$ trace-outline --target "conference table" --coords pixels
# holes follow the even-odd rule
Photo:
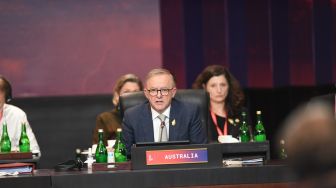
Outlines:
[[[102,187],[180,187],[243,187],[256,188],[262,187],[283,188],[291,186],[298,179],[287,165],[282,161],[275,161],[269,160],[269,142],[263,143],[216,144],[198,145],[147,147],[141,148],[134,148],[132,156],[133,160],[126,163],[123,168],[105,169],[95,168],[89,170],[85,168],[80,170],[76,169],[65,171],[57,171],[53,169],[39,169],[35,170],[30,174],[22,174],[15,176],[0,176],[0,188],[8,187],[12,188],[16,187],[35,188],[62,188],[79,187],[83,188]],[[199,164],[178,166],[161,165],[154,169],[149,166],[136,164],[139,163],[145,163],[144,152],[148,150],[152,151],[158,148],[164,149],[171,148],[207,148],[209,152],[209,163],[206,165]],[[229,165],[222,162],[222,156],[236,157],[236,154],[247,156],[249,154],[258,155],[262,155],[265,160],[260,163],[249,164]],[[214,164],[212,161],[218,161]]]
[[[248,185],[248,187],[274,187],[272,188],[288,187],[296,181],[296,177],[285,164],[269,162],[262,165],[251,165],[227,167],[227,166],[208,168],[195,168],[173,169],[128,170],[108,171],[90,171],[86,169],[66,171],[56,171],[52,169],[40,169],[36,170],[31,174],[24,174],[13,176],[0,177],[0,184],[1,188],[8,187],[23,187],[28,188],[32,187],[37,188],[61,188],[80,187],[84,188],[101,187],[189,187],[239,187],[243,187]]]

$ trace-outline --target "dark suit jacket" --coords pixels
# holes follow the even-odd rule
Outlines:
[[[184,103],[174,98],[171,105],[169,121],[169,141],[176,141],[189,140],[191,144],[199,144],[207,142],[206,134],[201,127],[200,115],[198,107],[188,103]],[[124,142],[125,142],[128,153],[130,156],[131,146],[138,142],[154,142],[153,123],[152,119],[152,115],[150,105],[148,101],[146,102],[128,109],[125,112],[122,125],[123,130],[122,133]],[[172,123],[175,119],[175,125],[172,125]]]

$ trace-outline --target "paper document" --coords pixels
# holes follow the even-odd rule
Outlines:
[[[263,157],[259,157],[258,156],[254,157],[248,157],[232,158],[224,159],[223,162],[224,165],[229,165],[227,166],[234,165],[240,165],[257,164],[263,164]]]

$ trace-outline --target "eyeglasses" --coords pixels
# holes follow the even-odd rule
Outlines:
[[[147,92],[152,96],[157,96],[159,91],[160,91],[160,94],[164,96],[168,95],[169,93],[173,88],[169,89],[167,88],[163,88],[165,89],[146,89]]]

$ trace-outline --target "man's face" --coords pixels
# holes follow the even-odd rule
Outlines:
[[[163,113],[168,107],[171,103],[173,97],[175,96],[176,92],[176,88],[173,81],[171,76],[166,74],[158,74],[160,75],[155,75],[148,79],[146,83],[145,95],[147,99],[148,99],[151,106],[151,107],[159,113]]]

